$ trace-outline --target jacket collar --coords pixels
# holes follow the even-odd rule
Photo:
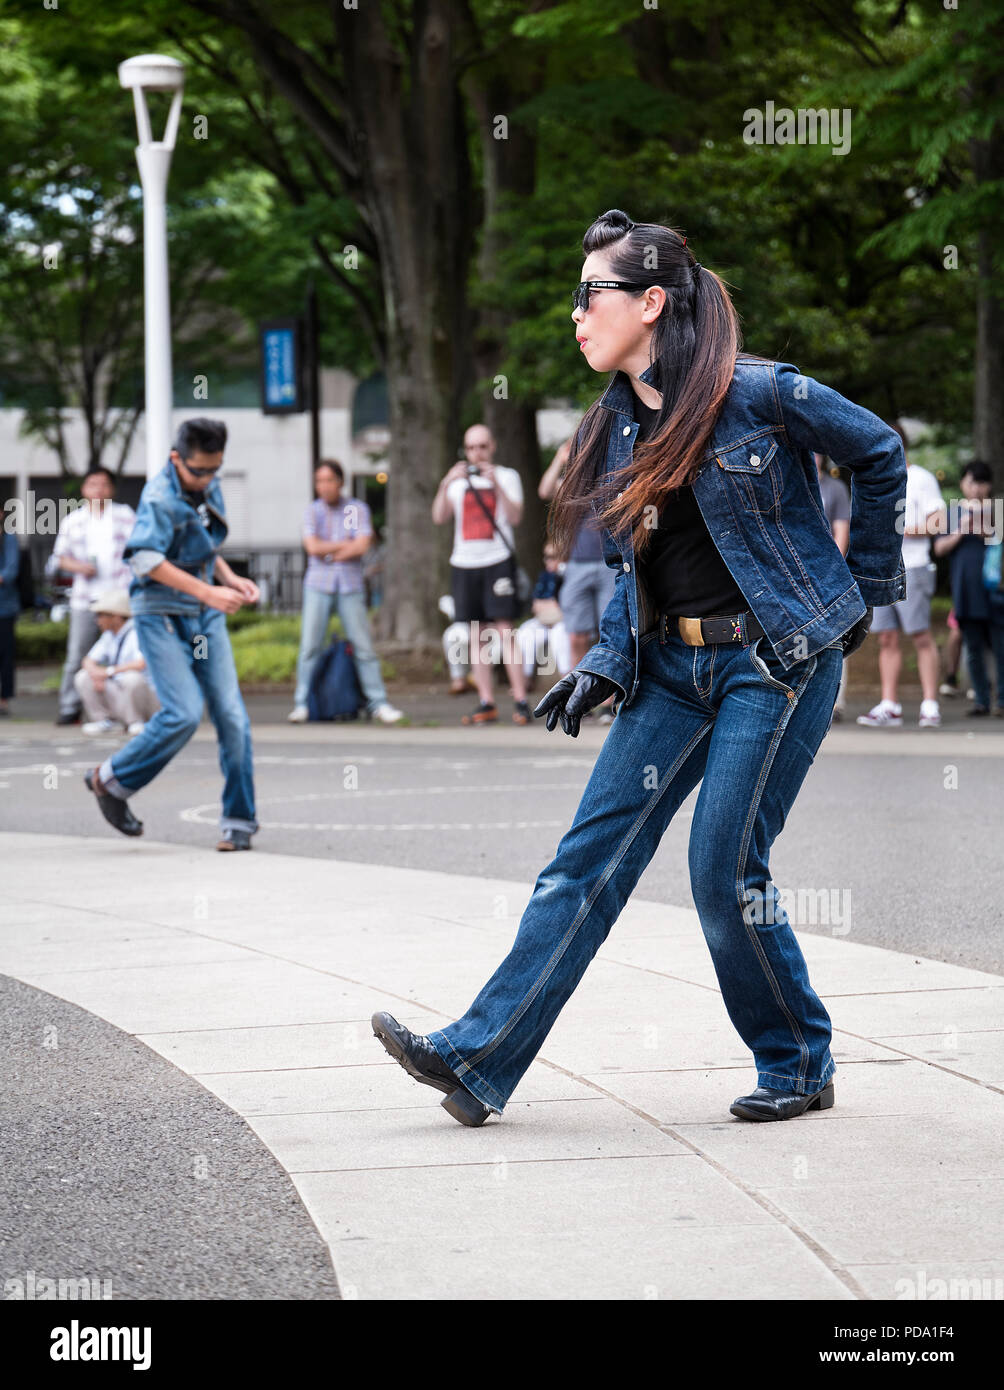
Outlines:
[[[635,395],[629,375],[621,370],[617,370],[612,381],[598,403],[603,407],[634,419],[634,405]],[[657,364],[653,363],[640,374],[638,379],[644,384],[652,386]]]
[[[208,510],[220,521],[226,524],[225,519],[217,505],[217,496],[219,488],[218,482],[214,477],[201,496]],[[185,501],[185,494],[180,478],[172,459],[169,456],[164,471],[167,476],[169,486],[174,495],[181,501]]]

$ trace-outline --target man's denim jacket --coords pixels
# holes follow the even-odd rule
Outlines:
[[[169,459],[165,468],[145,484],[137,510],[136,522],[123,551],[135,576],[130,585],[130,600],[133,614],[162,613],[199,615],[202,606],[198,598],[149,578],[149,571],[165,560],[211,584],[217,554],[228,533],[221,488],[216,478],[212,479],[203,496],[203,503],[197,510],[186,500],[174,465]]]
[[[901,524],[906,488],[906,462],[899,435],[876,416],[788,364],[738,357],[727,397],[693,484],[694,495],[714,543],[785,670],[835,642],[865,614],[867,607],[887,605],[906,596]],[[604,561],[617,572],[615,591],[600,620],[599,639],[576,668],[606,677],[623,692],[617,704],[630,704],[637,692],[640,674],[639,639],[656,621],[651,599],[638,579],[631,535],[617,537],[603,529]],[[635,437],[634,396],[629,377],[619,370],[600,402],[612,415],[604,473],[623,469],[627,487]],[[812,450],[851,470],[852,506],[848,555],[842,556],[825,518]],[[651,385],[653,365],[638,378]]]

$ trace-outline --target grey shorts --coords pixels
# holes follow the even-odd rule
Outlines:
[[[874,607],[870,632],[888,631],[898,629],[908,635],[917,634],[929,628],[930,622],[931,601],[935,592],[937,575],[935,566],[931,564],[906,569],[906,597],[890,605]]]
[[[567,632],[585,634],[599,631],[599,619],[613,595],[616,579],[615,573],[603,560],[588,562],[570,561],[566,564],[559,596],[562,618]]]

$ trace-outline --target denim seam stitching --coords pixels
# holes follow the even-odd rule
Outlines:
[[[438,1036],[442,1037],[446,1043],[452,1056],[457,1058],[460,1068],[451,1068],[459,1078],[463,1073],[468,1072],[474,1075],[489,1092],[499,1100],[500,1104],[504,1106],[505,1100],[497,1090],[489,1083],[468,1063],[461,1056],[450,1041],[441,1030],[436,1030]]]
[[[736,893],[746,931],[770,987],[795,1036],[802,1060],[798,1077],[800,1085],[805,1082],[804,1071],[808,1064],[809,1050],[796,1021],[786,1004],[777,981],[751,923],[747,922],[743,900],[744,878],[743,868],[747,858],[753,823],[762,797],[763,790],[783,735],[790,720],[794,707],[815,671],[817,663],[813,656],[811,666],[794,692],[795,700],[788,703],[766,753],[755,793],[752,799],[740,844],[740,849],[736,867]]]
[[[477,1062],[496,1049],[519,1020],[544,986],[592,908],[599,894],[606,885],[644,822],[651,814],[672,782],[676,772],[714,723],[710,719],[702,727],[674,761],[657,793],[645,806],[634,822],[611,858],[579,913],[562,938],[540,976],[510,1018],[488,1046],[475,1055],[472,1061]]]

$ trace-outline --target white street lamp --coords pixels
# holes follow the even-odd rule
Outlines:
[[[179,121],[184,81],[184,66],[180,61],[164,55],[150,54],[134,57],[118,65],[121,86],[133,89],[139,141],[136,151],[144,199],[145,371],[145,394],[147,473],[148,479],[162,469],[171,442],[172,360],[166,218],[166,196],[167,182]],[[163,141],[153,141],[145,91],[174,92]]]

